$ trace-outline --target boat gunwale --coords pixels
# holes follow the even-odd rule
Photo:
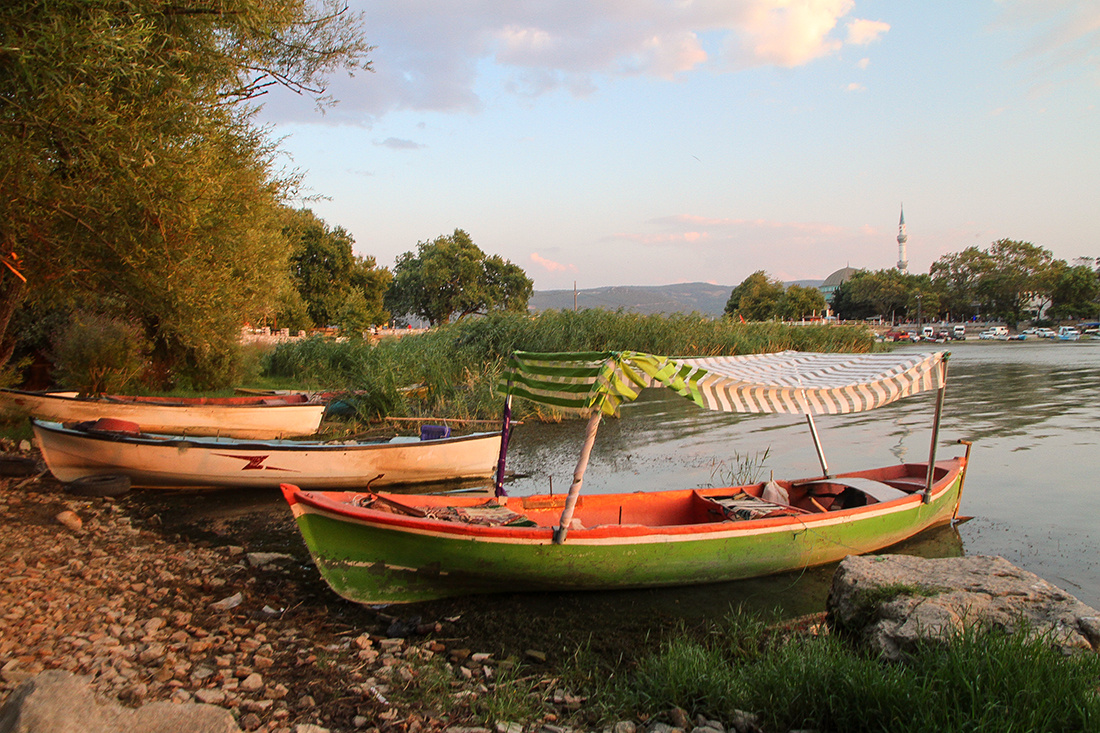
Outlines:
[[[569,539],[565,544],[605,543],[619,539],[626,541],[678,541],[718,539],[727,536],[786,531],[799,527],[812,528],[919,509],[924,504],[922,491],[916,491],[904,497],[841,510],[746,520],[731,520],[672,525],[608,524],[570,530]],[[551,541],[554,526],[495,526],[464,523],[426,517],[419,517],[354,506],[327,496],[334,493],[350,497],[366,494],[350,491],[306,491],[284,481],[280,487],[295,516],[305,513],[327,515],[331,518],[377,529],[471,540],[543,543]],[[946,473],[934,483],[929,505],[940,502],[965,471],[966,462],[963,456],[937,461],[935,466],[946,468]],[[713,489],[684,489],[641,493],[714,495],[742,487],[721,487]],[[591,495],[611,502],[616,497],[629,497],[636,501],[638,492]],[[408,495],[371,492],[398,502],[408,501]],[[466,507],[484,503],[484,497],[461,497]],[[865,469],[851,474],[867,473]]]
[[[413,440],[395,443],[380,439],[376,442],[361,442],[352,444],[323,442],[286,438],[260,439],[223,436],[162,433],[129,433],[110,431],[100,431],[94,432],[65,427],[64,423],[31,418],[32,427],[58,435],[107,442],[166,448],[183,447],[228,450],[252,450],[259,449],[291,452],[312,451],[330,452],[374,450],[398,446],[412,448],[453,444],[488,438],[500,438],[499,430],[424,440]]]
[[[60,393],[21,390],[9,388],[0,388],[0,395],[6,394],[18,398],[40,400],[63,404],[72,403],[84,405],[99,404],[116,407],[122,405],[132,405],[162,408],[219,408],[226,409],[261,408],[270,409],[290,407],[326,407],[324,403],[305,392],[292,393],[287,395],[263,396],[252,396],[246,395],[222,398],[210,397],[188,397],[121,395],[82,396],[71,391]],[[290,401],[285,400],[296,397],[303,398]],[[283,400],[274,402],[268,402],[264,400]]]

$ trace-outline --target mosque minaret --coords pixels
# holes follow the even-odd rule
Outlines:
[[[906,272],[908,264],[907,257],[906,244],[908,239],[904,217],[904,211],[902,206],[899,224],[899,231],[897,236],[897,240],[899,248],[897,267],[900,272]]]

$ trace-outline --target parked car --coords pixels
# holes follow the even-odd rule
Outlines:
[[[1007,327],[1001,326],[995,326],[984,331],[979,334],[979,339],[986,340],[1007,340],[1009,334]]]
[[[965,325],[959,325],[953,326],[951,337],[954,340],[966,340],[966,329]]]
[[[1049,328],[1041,327],[1036,329],[1035,330],[1035,336],[1038,338],[1055,338],[1057,333]]]

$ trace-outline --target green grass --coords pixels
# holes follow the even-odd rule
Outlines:
[[[758,714],[766,730],[814,729],[823,733],[855,731],[955,731],[971,733],[1100,730],[1100,656],[1093,654],[1064,655],[1043,638],[1028,637],[1025,630],[1010,634],[976,627],[965,630],[948,644],[930,643],[917,649],[904,663],[890,663],[852,647],[841,637],[833,635],[787,637],[762,633],[761,627],[736,621],[704,640],[677,634],[657,653],[644,659],[604,695],[600,713],[605,720],[657,715],[676,706],[712,719],[729,720],[735,709]]]

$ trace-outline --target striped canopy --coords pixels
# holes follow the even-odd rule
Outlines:
[[[947,357],[944,352],[913,354],[848,354],[787,351],[743,356],[680,358],[633,352],[540,353],[516,352],[509,359],[501,381],[508,393],[544,404],[586,412],[595,409],[614,415],[621,403],[635,399],[642,388],[663,385],[709,410],[756,413],[836,414],[866,411],[923,391],[943,387]]]

